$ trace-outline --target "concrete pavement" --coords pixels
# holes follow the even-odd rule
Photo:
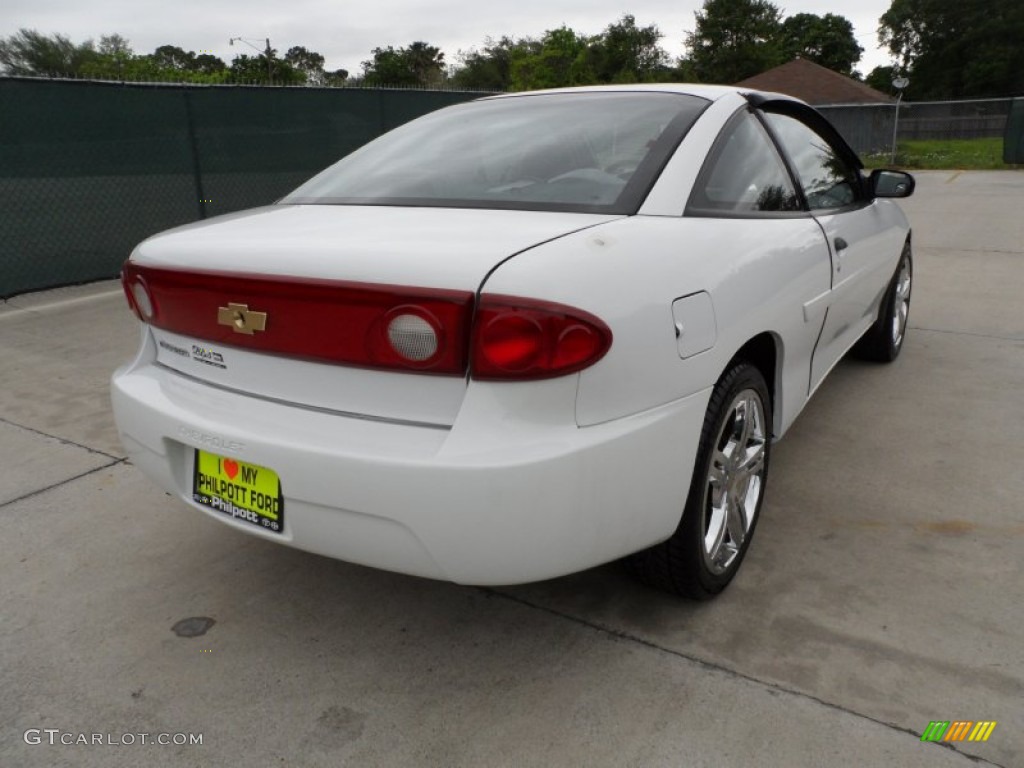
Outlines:
[[[615,564],[544,584],[489,590],[453,586],[360,568],[243,537],[155,490],[123,457],[106,403],[108,374],[134,351],[138,332],[115,283],[24,296],[0,305],[0,584],[0,766],[224,765],[665,766],[1019,766],[1024,764],[1024,476],[1018,459],[1024,440],[1024,314],[1019,297],[1024,275],[1024,173],[919,173],[918,193],[904,205],[915,229],[915,289],[907,347],[892,367],[846,361],[838,367],[776,450],[762,522],[744,568],[728,591],[711,604],[691,604],[637,586]],[[56,729],[67,734],[202,733],[202,746],[25,744],[26,729]],[[997,720],[989,742],[944,748],[918,738],[930,720]],[[203,635],[181,638],[171,627],[192,616],[216,621]]]

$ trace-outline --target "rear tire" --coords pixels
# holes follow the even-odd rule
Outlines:
[[[854,347],[854,354],[860,358],[877,362],[889,363],[895,360],[900,353],[906,336],[910,305],[913,271],[913,264],[910,241],[905,245],[894,275],[883,298],[876,321]]]
[[[639,579],[659,589],[698,600],[710,599],[722,591],[736,574],[750,544],[763,500],[771,445],[772,408],[765,380],[756,366],[741,361],[729,369],[714,387],[704,421],[688,496],[678,528],[668,540],[629,557],[626,564]]]

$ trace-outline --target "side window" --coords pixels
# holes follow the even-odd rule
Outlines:
[[[792,162],[811,210],[832,209],[854,204],[858,198],[858,173],[835,150],[825,138],[803,123],[786,115],[767,113],[766,118]]]
[[[699,215],[746,214],[764,212],[800,211],[800,202],[787,170],[760,121],[747,110],[732,119],[715,145],[697,180],[687,208],[687,213]]]

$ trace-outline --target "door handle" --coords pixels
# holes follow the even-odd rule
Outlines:
[[[846,240],[840,237],[836,237],[834,241],[834,246],[837,254],[844,250],[848,248],[848,244]]]

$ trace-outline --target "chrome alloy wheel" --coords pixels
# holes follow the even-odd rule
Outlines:
[[[895,347],[899,347],[902,342],[905,333],[908,320],[911,291],[912,273],[909,259],[904,257],[901,262],[894,293],[893,300],[892,329],[892,342]]]
[[[767,431],[764,405],[759,394],[754,389],[745,389],[738,393],[732,402],[714,445],[705,487],[703,531],[703,552],[705,563],[713,574],[722,574],[730,567],[740,552],[754,521],[764,486]]]

